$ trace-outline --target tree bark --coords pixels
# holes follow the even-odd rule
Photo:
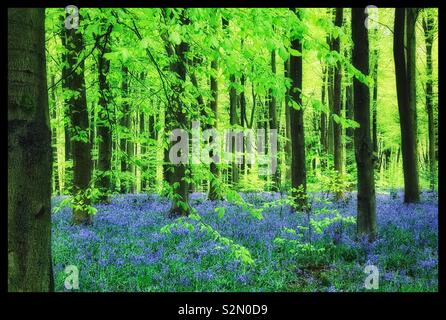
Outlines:
[[[8,179],[8,292],[46,292],[54,290],[51,253],[51,165],[52,157],[45,58],[45,31],[44,26],[45,12],[43,8],[34,9],[26,8],[8,8]]]
[[[231,74],[230,77],[230,81],[231,85],[229,90],[230,110],[230,124],[233,129],[237,124],[238,126],[237,107],[236,103],[237,98],[237,94],[234,85],[236,81],[235,75]],[[231,181],[233,185],[237,185],[239,181],[239,173],[238,166],[236,162],[236,143],[235,138],[231,138],[233,139],[231,153],[232,151],[231,176]]]
[[[82,34],[79,29],[69,29],[64,28],[62,34],[65,51],[64,55],[65,63],[63,72],[66,76],[63,81],[64,89],[71,94],[66,100],[66,104],[69,108],[71,123],[71,132],[70,132],[73,163],[73,186],[72,193],[76,200],[77,204],[83,203],[82,205],[76,206],[73,210],[72,220],[74,224],[91,224],[92,219],[87,209],[91,202],[85,191],[89,188],[92,172],[91,147],[88,109],[87,108],[86,94],[84,74],[84,62],[82,52],[84,46]],[[83,21],[79,15],[79,24]]]
[[[354,144],[355,142],[355,153],[357,168],[357,187],[358,191],[357,196],[357,231],[359,235],[367,235],[370,240],[375,239],[377,231],[376,222],[375,191],[373,161],[373,149],[370,130],[370,93],[367,85],[355,78],[353,79],[354,93],[354,113],[355,121],[359,123],[360,127],[355,129]],[[354,67],[367,76],[369,73],[369,50],[368,31],[364,26],[366,15],[363,8],[352,8],[352,38],[353,42],[352,63]]]
[[[108,194],[111,188],[111,181],[110,176],[112,152],[112,138],[111,133],[112,117],[110,109],[109,111],[110,97],[110,91],[107,77],[110,69],[110,61],[103,56],[111,51],[109,46],[110,34],[112,30],[112,26],[109,26],[107,33],[103,40],[103,43],[98,44],[99,53],[98,62],[98,68],[99,86],[100,94],[98,103],[100,107],[99,116],[98,135],[100,139],[99,141],[98,162],[98,177],[96,184],[100,192],[100,195],[98,201],[104,203],[108,203],[109,199]]]
[[[121,193],[128,193],[129,189],[126,174],[128,170],[128,151],[127,140],[128,142],[127,134],[128,136],[127,130],[129,126],[129,114],[130,108],[127,100],[128,98],[128,68],[123,65],[121,71],[122,69],[122,79],[121,86],[122,96],[124,100],[122,104],[122,110],[123,114],[120,121],[121,131],[124,131],[124,137],[121,136],[120,141],[121,163]]]
[[[286,89],[284,102],[285,116],[285,135],[286,137],[285,150],[286,172],[286,179],[291,179],[291,168],[292,148],[291,139],[290,116],[290,108],[289,106],[290,90]],[[289,78],[289,67],[290,59],[288,58],[284,63],[284,74],[285,78]]]
[[[326,158],[326,154],[328,151],[327,122],[327,113],[324,111],[322,111],[320,117],[320,139],[321,149],[325,154],[322,159],[321,161],[321,165],[324,169],[325,168],[327,164]],[[326,93],[327,91],[327,67],[323,65],[322,70],[322,77],[321,98],[321,102],[323,106],[327,105]]]
[[[171,43],[167,43],[168,49],[171,53],[174,59],[171,63],[170,70],[176,74],[178,78],[173,84],[172,89],[171,102],[167,107],[167,114],[171,115],[166,124],[166,132],[170,132],[176,128],[190,129],[189,120],[185,111],[185,106],[181,100],[181,95],[184,89],[184,83],[186,80],[186,65],[187,63],[186,54],[189,49],[189,45],[182,40],[179,44],[175,45]],[[174,195],[171,208],[169,214],[170,217],[185,216],[189,215],[190,211],[189,198],[189,188],[190,184],[186,181],[190,172],[189,161],[185,163],[171,164],[169,160],[167,170],[171,172],[170,177],[170,182]],[[184,25],[191,23],[185,14],[186,8],[181,13],[179,19],[179,24]],[[173,19],[172,15],[167,16],[165,12],[167,19]],[[173,141],[170,144],[170,146],[177,142]]]
[[[416,9],[395,8],[394,41],[394,45],[393,49],[394,53],[398,105],[400,118],[401,140],[405,192],[404,197],[404,202],[411,203],[419,201],[418,159],[417,146],[416,112],[415,61],[415,33]]]
[[[290,73],[292,81],[291,94],[291,98],[296,102],[299,107],[298,110],[292,107],[290,111],[291,143],[292,141],[292,162],[291,166],[292,174],[292,188],[298,189],[292,193],[296,201],[295,205],[297,210],[301,210],[305,209],[307,204],[306,189],[306,172],[305,153],[304,118],[304,114],[302,106],[302,100],[301,96],[302,88],[302,55],[297,56],[293,55],[290,58]],[[302,44],[299,38],[294,38],[291,42],[291,48],[301,53],[302,53]],[[294,9],[295,14],[300,18],[300,13],[298,9]]]
[[[211,64],[212,73],[210,79],[210,84],[211,88],[212,98],[210,102],[210,107],[212,111],[214,120],[213,123],[213,127],[217,130],[218,104],[218,82],[217,75],[219,68],[218,60],[214,59]],[[211,175],[209,192],[208,197],[209,200],[219,200],[223,199],[220,186],[219,187],[220,179],[220,172],[219,168],[215,162],[210,162],[210,169]],[[209,156],[212,157],[215,155],[211,149]],[[212,142],[212,140],[209,141]]]
[[[277,130],[277,137],[278,135],[278,125],[276,105],[276,99],[273,93],[272,88],[269,91],[270,98],[269,105],[269,126],[270,130]],[[278,191],[280,184],[280,179],[279,160],[278,153],[279,149],[279,145],[277,143],[277,149],[275,155],[271,154],[271,159],[276,162],[276,169],[273,174],[272,178],[273,182],[271,189],[273,191]],[[271,53],[271,69],[274,76],[276,75],[276,55],[274,49]]]
[[[246,107],[245,86],[245,76],[243,73],[240,79],[240,82],[243,89],[240,94],[239,96],[240,106],[240,124],[242,128],[244,128],[248,125],[247,120],[246,111]],[[244,174],[246,169],[246,163],[245,165],[246,160],[245,153],[245,143],[243,143],[241,153],[242,151],[242,162],[240,166],[240,170],[242,174]]]
[[[430,187],[433,191],[435,188],[436,167],[435,146],[435,127],[434,123],[433,100],[433,77],[432,54],[432,49],[434,37],[434,28],[435,20],[431,13],[428,10],[430,9],[426,9],[423,21],[423,26],[426,50],[426,81],[425,85],[426,101],[426,110],[428,118],[428,157],[430,173]]]
[[[333,146],[334,164],[334,168],[337,172],[339,178],[343,173],[343,156],[342,133],[342,127],[340,123],[333,121]],[[333,69],[334,76],[333,93],[333,114],[342,117],[342,77],[341,64],[338,60]],[[336,8],[335,23],[335,27],[341,28],[343,20],[343,8]],[[333,50],[340,54],[340,38],[338,37],[333,40]],[[343,196],[342,191],[338,190],[336,193],[336,199],[340,200]]]

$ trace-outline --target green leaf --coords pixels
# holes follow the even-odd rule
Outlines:
[[[221,220],[224,216],[225,212],[225,208],[223,207],[217,207],[216,209],[215,207],[215,212],[217,212],[219,220],[220,218]]]
[[[302,54],[301,52],[292,48],[289,48],[289,51],[292,56],[301,56]]]
[[[181,38],[180,34],[176,31],[172,31],[169,36],[169,40],[173,43],[177,45],[181,43]]]
[[[286,49],[284,48],[286,47],[281,46],[280,48],[279,46],[278,53],[282,60],[286,61],[289,57],[289,55]]]

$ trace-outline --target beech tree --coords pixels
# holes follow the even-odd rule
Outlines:
[[[294,35],[291,41],[291,48],[297,51],[298,55],[291,55],[290,60],[290,76],[292,81],[291,90],[291,98],[295,103],[290,110],[290,120],[291,136],[292,152],[291,173],[292,187],[298,191],[293,192],[294,197],[296,197],[296,204],[297,208],[305,208],[307,203],[306,192],[306,174],[305,151],[305,144],[304,125],[303,121],[304,117],[301,94],[302,90],[302,44],[298,35]],[[292,9],[299,19],[301,15],[299,9]]]
[[[424,9],[424,14],[422,23],[423,25],[426,53],[426,79],[425,84],[426,106],[426,110],[428,118],[428,139],[429,143],[428,148],[428,152],[430,175],[430,188],[433,190],[435,186],[436,168],[435,135],[434,111],[433,94],[433,74],[432,51],[435,33],[435,20],[432,13],[429,9]]]
[[[395,8],[394,33],[394,40],[393,47],[395,66],[397,97],[400,120],[401,136],[401,145],[403,164],[404,186],[404,201],[407,203],[419,202],[419,196],[418,158],[417,143],[416,101],[416,78],[415,65],[416,61],[415,50],[415,24],[418,13],[418,9],[410,8]]]
[[[356,77],[353,79],[354,103],[354,119],[361,126],[355,129],[354,136],[355,154],[357,169],[357,231],[359,235],[365,234],[371,239],[375,238],[377,233],[376,220],[375,187],[373,161],[373,147],[371,139],[370,126],[370,95],[368,85]],[[364,8],[352,8],[352,38],[353,42],[352,63],[363,75],[369,76],[369,50],[368,31],[364,26],[367,16],[364,12]]]
[[[54,287],[52,270],[51,247],[51,165],[52,157],[47,85],[46,80],[44,9],[16,8],[8,8],[8,15],[8,206],[8,291],[21,292],[53,291]]]
[[[340,120],[333,122],[333,142],[334,164],[334,168],[337,172],[338,176],[341,176],[343,173],[343,156],[342,133],[342,128]],[[333,81],[333,117],[335,114],[338,118],[342,117],[341,110],[342,112],[342,74],[341,65],[340,61],[337,61],[333,69],[334,74]],[[341,29],[343,20],[343,8],[336,8],[335,19],[335,26]],[[337,38],[333,39],[333,44],[332,49],[336,52],[340,54],[340,40],[338,36]],[[336,198],[339,199],[343,196],[341,191],[336,192]]]
[[[68,108],[71,122],[70,128],[71,148],[73,160],[73,180],[72,193],[74,197],[75,205],[73,209],[72,222],[75,224],[92,224],[92,217],[89,211],[91,200],[88,194],[92,175],[91,142],[89,136],[89,117],[87,107],[84,72],[85,64],[85,58],[82,50],[84,45],[82,33],[80,28],[64,28],[62,31],[62,42],[65,50],[63,55],[64,65],[62,74],[63,80],[63,86],[66,98],[65,102]],[[83,22],[81,14],[79,16],[79,25]],[[68,12],[66,17],[69,18]]]
[[[98,169],[99,178],[97,180],[97,185],[101,192],[99,201],[103,202],[109,202],[107,194],[111,188],[110,176],[112,152],[112,129],[113,113],[109,105],[111,105],[110,90],[107,78],[110,67],[110,62],[104,55],[110,52],[110,34],[112,30],[112,26],[110,25],[102,41],[98,41],[99,52],[98,63],[99,88],[100,92],[99,104],[100,108],[99,117],[100,123],[98,126],[98,135],[100,139],[99,146]]]

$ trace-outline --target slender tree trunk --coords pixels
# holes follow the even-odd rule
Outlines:
[[[109,201],[108,195],[111,188],[111,181],[110,177],[112,153],[112,134],[111,129],[113,112],[109,109],[110,101],[110,91],[107,77],[110,69],[110,61],[103,56],[111,51],[109,46],[110,34],[112,30],[112,26],[110,26],[107,31],[107,35],[104,37],[103,42],[98,44],[99,54],[98,61],[99,91],[100,89],[99,103],[100,109],[99,116],[98,135],[100,139],[99,143],[98,162],[98,178],[96,184],[100,191],[99,202],[108,203]]]
[[[417,149],[416,109],[415,101],[416,97],[415,76],[415,27],[416,13],[417,9],[412,9],[396,8],[395,13],[394,36],[394,55],[398,104],[400,117],[401,139],[405,193],[403,202],[410,203],[419,202],[418,158]]]
[[[34,9],[26,8],[8,8],[8,178],[8,292],[46,292],[54,290],[51,251],[51,140],[45,60],[45,31],[44,26],[45,12],[43,8]]]
[[[210,84],[211,88],[212,98],[210,102],[210,107],[212,111],[212,115],[214,119],[213,124],[214,129],[217,130],[218,117],[218,81],[217,76],[219,68],[218,60],[212,60],[211,65],[212,72],[210,79]],[[210,169],[211,175],[209,192],[208,197],[209,200],[219,200],[223,199],[221,189],[219,185],[220,183],[220,172],[219,168],[215,162],[210,162]],[[209,156],[212,158],[214,154],[213,150],[211,150]],[[209,142],[212,142],[211,138]]]
[[[433,77],[432,54],[432,49],[434,37],[434,17],[429,13],[428,9],[426,9],[423,21],[423,26],[426,50],[426,81],[425,85],[426,95],[426,110],[428,118],[428,157],[430,173],[430,187],[433,191],[435,188],[436,167],[435,146],[435,127],[434,123],[433,100]]]
[[[324,169],[327,165],[326,156],[328,151],[327,122],[327,113],[322,110],[320,118],[320,138],[321,150],[324,154],[322,158],[321,165]],[[323,65],[322,70],[322,77],[321,98],[321,102],[323,106],[327,105],[326,97],[327,87],[327,77],[328,79],[327,71],[327,67]]]
[[[65,46],[64,61],[65,62],[63,75],[65,75],[63,83],[64,89],[69,95],[65,102],[69,109],[71,124],[71,129],[70,136],[72,140],[73,174],[73,183],[72,194],[76,199],[78,205],[73,209],[73,215],[72,220],[74,224],[91,224],[92,220],[90,215],[87,210],[91,202],[86,193],[89,187],[92,174],[91,145],[89,123],[89,118],[87,106],[84,73],[84,63],[82,51],[84,46],[82,33],[74,28],[72,29],[63,29],[63,42]],[[82,23],[80,15],[78,23]]]
[[[334,121],[333,126],[333,141],[334,163],[334,168],[337,172],[339,178],[343,173],[343,156],[342,133],[342,127],[340,123]],[[339,60],[334,67],[334,71],[333,98],[333,114],[339,117],[343,116],[342,115],[342,74],[341,65]],[[340,28],[342,27],[343,17],[343,8],[336,8],[335,25]],[[337,38],[333,39],[333,50],[340,54],[340,40],[338,36]],[[342,191],[338,191],[336,194],[336,199],[340,200],[339,199],[343,197]]]
[[[292,81],[291,94],[292,99],[300,106],[298,110],[294,108],[290,108],[290,123],[291,131],[292,153],[292,162],[291,166],[292,174],[292,187],[298,190],[292,193],[296,200],[296,208],[299,210],[305,209],[307,204],[306,189],[306,173],[305,152],[304,119],[304,115],[302,107],[302,100],[301,96],[302,88],[302,55],[296,56],[290,56],[290,73]],[[302,51],[302,44],[300,39],[296,38],[291,41],[291,48],[301,53]],[[295,14],[300,18],[300,13],[298,9],[294,9]]]
[[[63,104],[58,103],[58,99],[56,93],[56,89],[54,86],[55,80],[53,75],[51,78],[51,93],[53,97],[54,105],[56,113],[56,146],[57,144],[56,153],[56,159],[57,165],[59,193],[60,195],[64,194],[65,190],[65,151],[64,144],[65,138],[64,131],[66,126],[64,124],[64,108]]]
[[[285,108],[285,135],[286,137],[285,150],[286,172],[286,179],[291,179],[291,168],[292,148],[291,139],[290,116],[290,108],[289,104],[290,92],[288,88],[285,93],[284,110]],[[289,57],[284,63],[284,75],[287,79],[289,76],[289,67],[290,62]]]
[[[245,128],[248,124],[247,122],[246,109],[246,99],[244,89],[245,91],[245,76],[243,73],[240,80],[243,89],[239,96],[240,104],[240,123],[241,127]],[[245,148],[245,144],[243,142],[242,147],[242,162],[240,167],[242,174],[245,174],[246,166]]]
[[[128,101],[127,102],[129,92],[128,85],[128,67],[123,65],[121,71],[122,69],[122,79],[121,86],[123,102],[122,105],[122,110],[123,114],[120,122],[122,133],[120,139],[121,165],[121,193],[129,193],[129,182],[127,177],[128,165],[128,138],[129,117],[130,107]]]
[[[269,106],[269,126],[270,130],[276,130],[278,136],[278,125],[276,105],[276,99],[271,88],[269,94],[270,95]],[[273,162],[275,162],[276,169],[275,170],[272,177],[273,182],[271,190],[274,191],[279,191],[280,181],[279,158],[278,156],[279,146],[277,143],[277,149],[275,155],[271,153],[271,158]],[[271,53],[271,64],[272,74],[275,75],[276,73],[276,55],[274,49]]]
[[[329,109],[329,114],[327,120],[327,146],[328,154],[334,156],[334,125],[333,121],[334,105],[334,77],[335,67],[329,64],[327,66],[327,98]],[[334,36],[330,34],[327,38],[327,42],[331,51],[335,50],[334,49],[334,40],[335,42]],[[336,22],[336,18],[334,14],[334,9],[329,8],[328,11],[330,19],[335,19],[332,21]],[[331,167],[331,163],[329,166]]]
[[[352,169],[354,162],[354,128],[348,127],[345,132],[346,138],[346,167]],[[346,118],[350,120],[354,120],[354,115],[353,96],[354,96],[352,84],[349,79],[349,84],[347,85],[345,90],[346,98],[345,102]]]
[[[355,120],[359,123],[360,127],[355,129],[355,136],[354,138],[357,169],[357,187],[358,191],[357,198],[357,231],[359,235],[366,234],[370,240],[376,238],[377,229],[376,224],[375,191],[373,161],[373,148],[370,133],[370,96],[369,89],[367,85],[355,78],[353,79],[354,93],[354,112]],[[369,73],[369,50],[368,31],[364,26],[366,15],[363,8],[352,8],[352,35],[353,45],[352,62],[354,67],[367,76]]]
[[[142,136],[143,140],[140,145],[140,157],[142,162],[141,169],[141,190],[144,192],[146,188],[146,173],[147,169],[146,160],[146,143],[147,135],[145,125],[145,118],[144,113],[142,110],[139,114],[140,118],[139,119],[139,125],[140,135]]]
[[[156,162],[157,158],[156,156],[157,144],[156,119],[155,115],[151,114],[148,117],[148,132],[150,140],[149,139],[149,144],[147,148],[148,152],[147,156],[149,161],[148,168],[147,187],[152,191],[156,186],[157,167]],[[152,99],[152,105],[155,103]]]
[[[235,84],[236,80],[235,75],[230,75],[230,82],[231,84],[229,92],[230,108],[230,124],[233,129],[238,124],[237,109],[236,103],[237,95],[236,90],[233,84]],[[238,184],[239,180],[239,173],[238,166],[236,162],[236,139],[232,138],[233,140],[231,144],[232,146],[231,150],[232,154],[231,173],[231,181],[234,186]]]

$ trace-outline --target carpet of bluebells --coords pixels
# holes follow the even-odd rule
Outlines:
[[[254,208],[263,208],[259,217],[242,206],[224,201],[207,201],[204,194],[193,193],[190,202],[196,213],[189,218],[171,219],[167,217],[171,201],[156,195],[115,195],[108,205],[98,205],[93,225],[89,227],[70,225],[71,208],[63,207],[53,215],[52,239],[56,291],[65,291],[65,266],[76,265],[79,269],[79,291],[286,291],[365,291],[364,282],[368,275],[363,269],[368,265],[375,265],[379,271],[379,288],[371,291],[438,291],[438,197],[436,193],[423,192],[420,204],[403,204],[401,192],[376,194],[378,237],[373,243],[355,236],[356,194],[348,194],[343,201],[335,203],[322,194],[311,194],[311,211],[307,213],[293,213],[288,205],[281,202],[283,195],[276,193],[245,193],[241,197]],[[54,197],[52,207],[57,207],[62,198]]]

